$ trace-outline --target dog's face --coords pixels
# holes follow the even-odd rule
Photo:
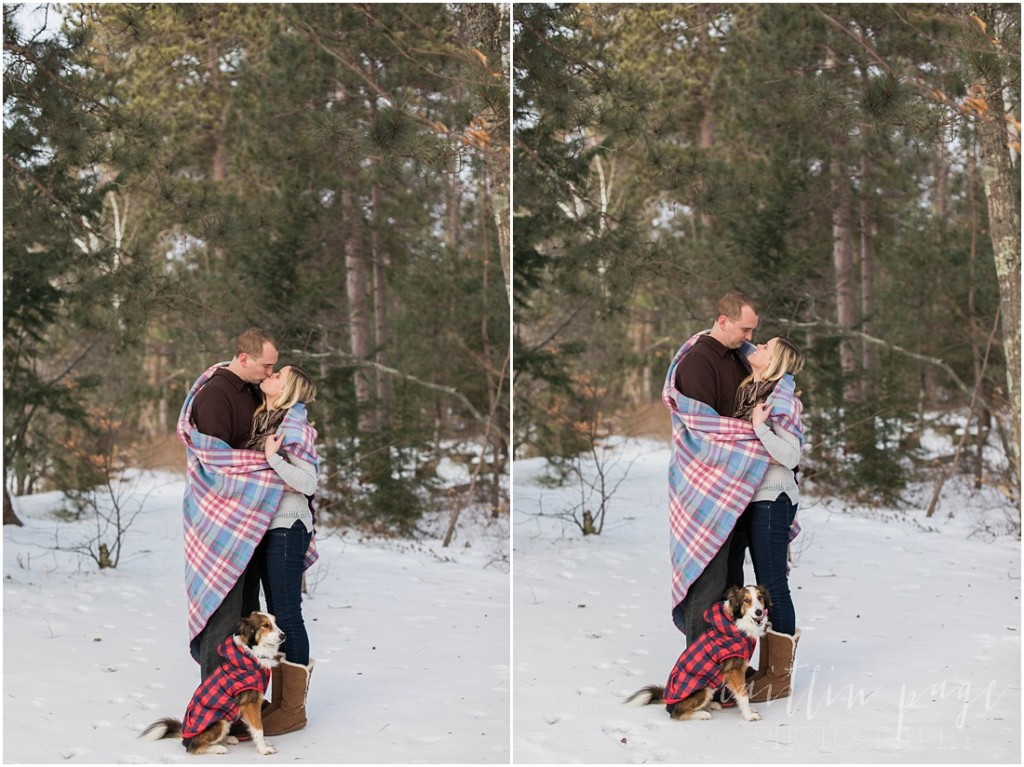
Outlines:
[[[241,620],[237,628],[236,633],[243,645],[247,648],[257,657],[263,659],[271,659],[275,657],[281,644],[285,638],[284,633],[278,628],[274,616],[264,612],[253,612],[247,617]]]
[[[763,635],[766,629],[768,612],[770,605],[770,600],[767,590],[762,586],[733,587],[726,593],[727,612],[743,633],[752,637],[759,637]]]

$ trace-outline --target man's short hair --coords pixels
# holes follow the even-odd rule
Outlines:
[[[236,337],[234,344],[234,357],[237,358],[244,353],[250,356],[258,357],[262,354],[265,343],[270,343],[276,350],[277,345],[275,340],[271,335],[259,328],[253,327],[244,331]]]
[[[727,293],[720,298],[717,305],[717,316],[725,316],[730,320],[734,322],[739,321],[744,306],[749,307],[756,315],[757,311],[755,305],[747,295],[740,291],[735,290]]]

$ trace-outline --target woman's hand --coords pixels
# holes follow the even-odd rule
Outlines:
[[[755,428],[763,424],[767,421],[769,413],[771,409],[767,403],[758,403],[753,408],[751,415],[751,419],[752,423]]]
[[[268,460],[279,451],[283,439],[283,435],[275,434],[267,437],[265,444],[265,454]]]

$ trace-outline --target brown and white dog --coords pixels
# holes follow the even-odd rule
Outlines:
[[[228,734],[232,724],[240,719],[249,730],[257,750],[262,755],[274,754],[277,750],[263,738],[262,706],[270,677],[270,669],[279,664],[278,650],[285,637],[270,614],[254,611],[239,623],[235,634],[225,639],[218,648],[223,661],[216,671],[200,684],[187,708],[183,722],[173,718],[163,718],[149,725],[139,737],[151,741],[167,738],[180,738],[189,754],[227,754],[226,745],[238,744],[238,739]]]
[[[639,705],[664,704],[674,720],[706,720],[711,718],[710,710],[721,709],[720,704],[711,701],[715,690],[725,686],[734,696],[744,718],[748,721],[760,720],[760,714],[750,707],[746,678],[748,666],[757,640],[765,634],[770,599],[764,586],[749,586],[742,588],[732,588],[726,593],[724,601],[713,604],[703,615],[710,628],[686,649],[676,662],[665,687],[650,684],[632,695],[624,702]]]

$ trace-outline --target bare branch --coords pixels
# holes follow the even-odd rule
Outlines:
[[[291,353],[297,356],[315,359],[321,359],[334,357],[339,358],[349,364],[360,367],[368,367],[423,387],[449,395],[459,401],[476,421],[486,425],[489,419],[479,412],[469,399],[457,389],[427,381],[374,361],[358,358],[344,352],[336,350],[325,352],[311,352],[299,349],[292,349]]]
[[[822,328],[830,331],[838,336],[849,337],[856,337],[905,356],[940,368],[946,373],[955,385],[959,389],[969,398],[973,398],[976,393],[975,389],[964,382],[948,363],[941,359],[911,351],[891,342],[857,330],[846,330],[836,324],[826,320],[817,320],[810,322],[804,322],[782,319],[780,323],[790,327],[805,329]],[[999,410],[993,406],[979,393],[977,397],[989,410]]]

